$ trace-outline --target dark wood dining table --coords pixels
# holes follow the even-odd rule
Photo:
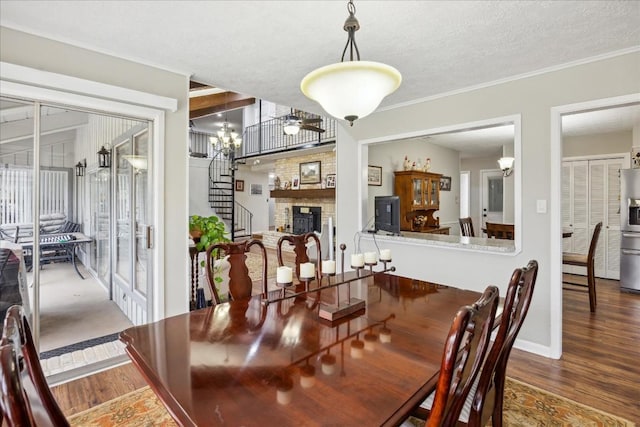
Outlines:
[[[229,302],[127,329],[120,334],[129,356],[177,422],[186,426],[230,425],[237,426],[361,426],[396,425],[408,416],[412,408],[435,389],[445,340],[452,320],[459,307],[477,301],[479,293],[384,273],[373,274],[365,270],[351,285],[349,297],[365,299],[365,308],[339,320],[327,321],[318,316],[318,302],[334,303],[338,296],[334,289],[323,291],[319,299],[317,293],[266,303],[264,296]],[[354,280],[355,271],[333,279]],[[337,288],[344,302],[345,285]],[[269,294],[269,300],[281,294],[277,291]]]

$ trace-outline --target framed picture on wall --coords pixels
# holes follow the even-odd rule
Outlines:
[[[382,167],[369,165],[368,168],[368,185],[371,186],[381,186],[382,184]]]
[[[251,184],[250,187],[250,194],[253,195],[261,195],[262,193],[262,185],[260,184]]]
[[[294,176],[292,179],[292,184],[291,188],[295,190],[299,189],[300,187],[300,180],[298,176]]]
[[[443,191],[451,191],[451,177],[449,176],[442,176],[440,179],[440,190]]]
[[[326,177],[326,188],[336,188],[336,174],[328,174]]]
[[[236,180],[235,183],[235,191],[242,192],[244,191],[244,180]]]
[[[321,182],[321,161],[314,161],[312,162],[300,163],[300,184],[315,184]]]

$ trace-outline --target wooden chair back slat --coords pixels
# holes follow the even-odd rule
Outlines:
[[[246,253],[250,251],[253,246],[257,246],[261,254],[262,262],[262,269],[261,290],[265,296],[267,292],[267,257],[266,250],[262,242],[254,239],[239,242],[219,243],[210,246],[206,251],[206,267],[207,277],[211,292],[216,304],[221,302],[215,284],[215,259],[221,256],[221,252],[228,256],[228,262],[230,263],[229,274],[229,294],[233,300],[250,298],[253,292],[253,281],[249,274],[248,268],[246,264]]]
[[[475,237],[472,218],[471,217],[467,217],[465,218],[459,218],[459,222],[461,233],[462,236],[471,237]]]
[[[15,305],[8,309],[5,319],[3,334],[0,344],[4,350],[2,357],[2,371],[3,391],[6,384],[14,394],[2,403],[2,412],[9,421],[13,415],[22,420],[24,411],[36,422],[32,425],[43,426],[58,426],[63,427],[69,425],[53,396],[45,378],[37,353],[28,321],[21,306]],[[11,357],[15,357],[15,364],[10,361]],[[31,425],[18,423],[12,425]]]
[[[484,362],[486,356],[498,303],[498,288],[494,286],[489,286],[478,301],[471,306],[461,307],[455,317],[450,329],[446,342],[433,404],[427,423],[427,427],[451,426],[455,425],[473,384]]]
[[[279,266],[283,266],[282,245],[287,242],[294,247],[294,252],[296,256],[295,261],[295,272],[298,279],[300,279],[300,264],[309,262],[310,260],[307,250],[307,245],[311,240],[315,243],[318,255],[322,253],[320,240],[314,232],[298,235],[285,235],[280,238],[277,243],[277,257]],[[321,256],[318,256],[316,260],[316,269],[315,267],[316,280],[318,279],[321,271]]]
[[[505,239],[510,240],[514,240],[515,233],[514,232],[514,224],[503,224],[486,222],[486,231],[488,238]]]

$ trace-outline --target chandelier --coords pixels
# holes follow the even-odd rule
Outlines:
[[[347,120],[351,126],[356,119],[365,117],[370,114],[377,108],[384,97],[394,92],[400,85],[402,78],[399,72],[396,68],[382,63],[370,61],[360,61],[360,54],[355,39],[355,33],[360,27],[359,23],[355,16],[355,8],[353,0],[349,0],[347,7],[349,14],[344,24],[343,29],[348,32],[348,40],[342,54],[341,62],[324,66],[309,73],[303,79],[300,86],[303,93],[309,98],[316,101],[331,115],[339,119]],[[344,57],[348,48],[350,53],[349,61],[344,62]],[[356,55],[356,60],[354,60],[354,50]]]
[[[234,129],[230,128],[227,120],[226,119],[222,126],[215,136],[209,137],[210,143],[219,150],[222,151],[225,156],[229,155],[229,153],[236,149],[240,147],[242,143],[242,139]]]

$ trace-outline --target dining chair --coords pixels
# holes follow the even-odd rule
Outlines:
[[[455,425],[473,427],[485,427],[490,418],[494,427],[502,426],[502,415],[507,362],[512,348],[529,308],[537,275],[538,267],[537,261],[532,260],[523,268],[517,268],[513,272],[507,288],[497,333],[478,376],[468,395]],[[432,399],[427,399],[415,410],[413,415],[422,419],[429,419]]]
[[[229,294],[232,300],[250,298],[253,292],[253,281],[249,274],[248,268],[246,264],[246,253],[250,251],[253,246],[257,246],[260,251],[262,260],[262,275],[260,287],[263,295],[267,295],[267,254],[263,243],[259,240],[254,239],[237,242],[218,243],[209,246],[206,251],[206,266],[207,280],[210,288],[211,294],[215,304],[219,304],[221,300],[216,287],[215,276],[216,272],[215,267],[215,260],[223,255],[227,255],[230,266],[228,274],[229,276]]]
[[[3,335],[0,341],[2,380],[2,400],[0,404],[3,417],[8,421],[9,425],[20,426],[70,426],[54,398],[46,381],[37,353],[28,321],[21,306],[15,305],[8,309],[4,323]]]
[[[590,242],[588,253],[586,254],[563,252],[562,260],[563,264],[584,267],[586,267],[587,273],[587,285],[589,298],[590,310],[593,314],[596,310],[597,303],[596,290],[595,267],[595,255],[600,232],[602,227],[602,221],[596,224]],[[573,285],[584,286],[583,284],[563,280],[563,283]]]
[[[494,223],[486,222],[485,227],[488,239],[489,238],[503,239],[510,240],[514,240],[514,224],[506,224]]]
[[[317,254],[321,254],[322,250],[320,241],[315,233],[311,232],[306,234],[294,235],[285,235],[280,238],[277,243],[277,257],[279,266],[283,266],[282,246],[286,241],[293,247],[296,258],[295,259],[295,271],[296,275],[300,280],[300,264],[310,262],[310,258],[308,252],[308,248],[311,243],[315,244],[315,249]],[[321,257],[316,257],[315,262],[315,272],[316,280],[320,277]]]
[[[451,325],[445,344],[436,390],[421,404],[430,407],[426,421],[426,427],[447,426],[455,425],[483,364],[489,346],[491,334],[499,300],[498,288],[494,286],[488,286],[480,299],[470,306],[464,306],[459,309]],[[402,426],[413,426],[408,420]]]
[[[470,217],[467,217],[463,218],[459,218],[459,223],[462,236],[471,237],[475,237],[472,218]]]

